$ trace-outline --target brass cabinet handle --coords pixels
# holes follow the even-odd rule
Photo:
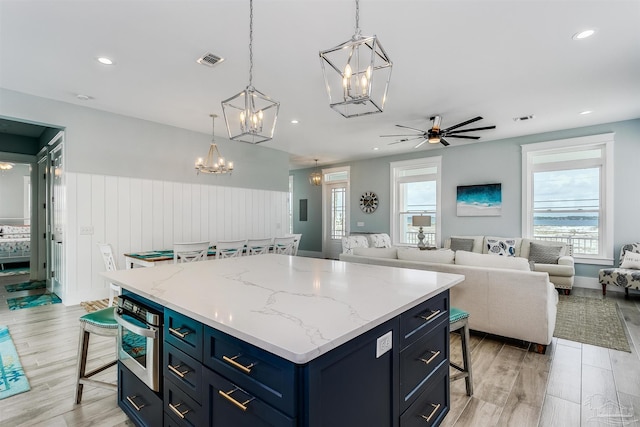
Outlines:
[[[182,339],[183,339],[189,334],[193,332],[187,328],[184,333],[180,331],[184,328],[175,328],[175,329],[170,327],[169,330],[170,333]]]
[[[143,404],[139,406],[134,402],[134,398],[135,399],[139,396],[135,395],[132,395],[134,396],[127,396],[126,398],[129,403],[133,406],[136,411],[140,411],[145,405]]]
[[[252,371],[251,370],[255,365],[255,363],[252,363],[247,366],[245,366],[239,363],[234,359],[237,359],[240,355],[239,353],[238,355],[231,357],[226,356],[226,355],[222,357],[223,360],[235,367],[239,369],[248,374]]]
[[[420,315],[419,317],[426,321],[428,321],[435,317],[436,316],[441,313],[441,310],[432,311],[434,310],[432,310],[430,315],[428,316]]]
[[[168,403],[169,408],[178,416],[182,419],[185,419],[185,415],[191,410],[188,409],[184,411],[180,411],[180,409],[178,409],[182,404],[183,403],[176,404],[178,405],[173,405],[172,403]]]
[[[428,422],[430,422],[432,417],[435,415],[439,408],[440,408],[441,404],[432,404],[430,405],[434,408],[433,410],[429,416],[421,415],[420,416]]]
[[[181,378],[185,378],[185,374],[189,373],[191,371],[188,369],[181,371],[177,370],[183,366],[181,365],[173,366],[170,364],[167,365],[168,369]]]
[[[418,359],[428,365],[429,364],[442,352],[440,351],[431,351],[429,352],[433,355],[428,359],[420,358]]]
[[[219,389],[219,394],[239,408],[243,411],[247,411],[247,404],[256,398],[253,397],[241,403],[232,397],[231,394],[240,389],[237,387],[232,390],[227,392],[220,390]]]

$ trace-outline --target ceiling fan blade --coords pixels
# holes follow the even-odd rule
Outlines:
[[[470,136],[462,135],[450,134],[446,136],[449,137],[465,139],[472,139],[477,140],[481,138],[477,136]]]
[[[388,144],[388,145],[392,145],[400,143],[405,142],[422,138],[423,137],[419,136],[417,137],[403,138],[399,140]]]
[[[406,134],[393,134],[391,135],[380,135],[380,137],[420,137],[422,136],[417,136],[413,134],[410,135]]]
[[[476,117],[468,120],[457,124],[445,129],[442,129],[441,132],[444,133],[458,128],[474,122],[482,119],[481,115]]]
[[[418,129],[402,125],[395,124],[396,127],[404,128],[412,130],[419,132],[424,133],[427,131],[420,129]]]
[[[445,146],[445,147],[450,145],[445,139],[441,137],[440,139],[440,143],[444,146]]]
[[[488,126],[484,127],[475,128],[460,130],[455,130],[450,132],[446,132],[450,135],[457,133],[461,133],[474,131],[487,130],[494,129],[497,127],[495,126]]]
[[[428,141],[428,139],[424,139],[424,140],[417,144],[414,148],[416,148],[416,149],[420,147],[426,142]]]

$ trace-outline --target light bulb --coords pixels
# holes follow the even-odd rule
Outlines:
[[[352,70],[349,64],[348,63],[345,67],[344,72],[344,76],[346,79],[350,79],[352,75]]]
[[[233,162],[229,162],[228,164],[228,168],[229,170],[233,170]]]
[[[198,158],[195,163],[196,167],[202,166],[203,164],[203,158]]]
[[[262,110],[259,110],[258,113],[258,117],[260,121],[262,121],[264,116],[264,114]]]
[[[371,66],[368,66],[366,71],[366,75],[367,79],[371,79]]]
[[[220,157],[219,159],[219,163],[222,167],[223,166],[225,162],[224,158]]]
[[[366,76],[364,74],[361,79],[361,83],[362,91],[363,95],[366,95],[368,91],[368,86],[367,88],[368,81]]]

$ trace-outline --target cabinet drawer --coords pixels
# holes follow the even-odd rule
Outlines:
[[[202,365],[190,356],[168,344],[164,346],[164,363],[163,372],[165,379],[169,379],[181,388],[190,396],[195,399],[198,403],[201,403],[202,385]]]
[[[203,327],[201,323],[181,314],[175,312],[169,309],[165,309],[165,341],[171,344],[197,360],[202,360],[203,331]]]
[[[401,415],[400,422],[400,427],[427,427],[440,424],[443,419],[449,411],[449,379],[448,374],[449,368],[448,363],[440,367],[434,374],[430,380],[427,388],[409,408]]]
[[[448,329],[449,323],[448,319],[441,319],[441,322],[430,332],[400,352],[400,383],[401,411],[408,407],[425,388],[429,383],[430,379],[439,367],[444,364],[448,366],[449,350],[449,336]]]
[[[296,403],[295,386],[297,377],[295,364],[254,346],[246,343],[207,326],[205,332],[204,364],[210,368],[218,372],[265,402],[290,415],[294,416]]]
[[[161,398],[150,389],[122,364],[118,362],[118,404],[123,411],[139,426],[157,426],[162,425],[163,419],[162,402]]]
[[[424,302],[402,314],[400,320],[400,347],[401,349],[409,345],[430,331],[435,325],[440,323],[444,319],[449,319],[449,291],[447,290],[440,294]]]
[[[164,389],[164,401],[165,417],[170,416],[172,420],[172,424],[179,426],[192,427],[202,426],[203,412],[201,405],[193,399],[187,395],[184,391],[171,381],[165,378]]]
[[[209,406],[206,412],[209,416],[208,425],[219,427],[290,427],[296,426],[296,420],[285,415],[225,378],[208,369],[204,369],[204,375],[207,386],[207,402]]]

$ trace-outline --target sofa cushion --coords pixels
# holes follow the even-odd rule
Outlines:
[[[392,246],[390,236],[385,233],[378,233],[374,234],[370,234],[366,235],[369,243],[369,247],[376,248],[388,248]]]
[[[632,269],[640,269],[640,254],[630,251],[626,251],[619,268]]]
[[[520,255],[520,247],[522,239],[517,238],[491,237],[487,236],[484,240],[484,244],[483,253],[486,254],[509,256],[513,257]]]
[[[366,248],[369,247],[368,239],[362,235],[355,235],[353,236],[347,236],[342,238],[342,245],[343,253],[352,254],[352,250],[357,247],[362,247]]]
[[[519,257],[513,257],[503,256],[501,257],[488,254],[479,254],[471,252],[461,251],[457,251],[455,258],[455,265],[465,265],[490,268],[509,269],[526,271],[530,271],[529,263],[527,259]]]
[[[455,253],[452,249],[432,250],[419,250],[406,248],[408,249],[399,249],[397,253],[398,259],[403,260],[447,264],[454,264]]]
[[[373,248],[361,247],[357,247],[352,250],[353,255],[369,257],[380,258],[397,259],[397,248]]]
[[[558,260],[563,249],[562,245],[540,244],[535,242],[531,242],[529,248],[529,261],[536,263],[547,264],[558,264]]]
[[[453,251],[461,250],[471,252],[473,248],[474,239],[470,239],[453,237],[450,240],[450,249]]]

